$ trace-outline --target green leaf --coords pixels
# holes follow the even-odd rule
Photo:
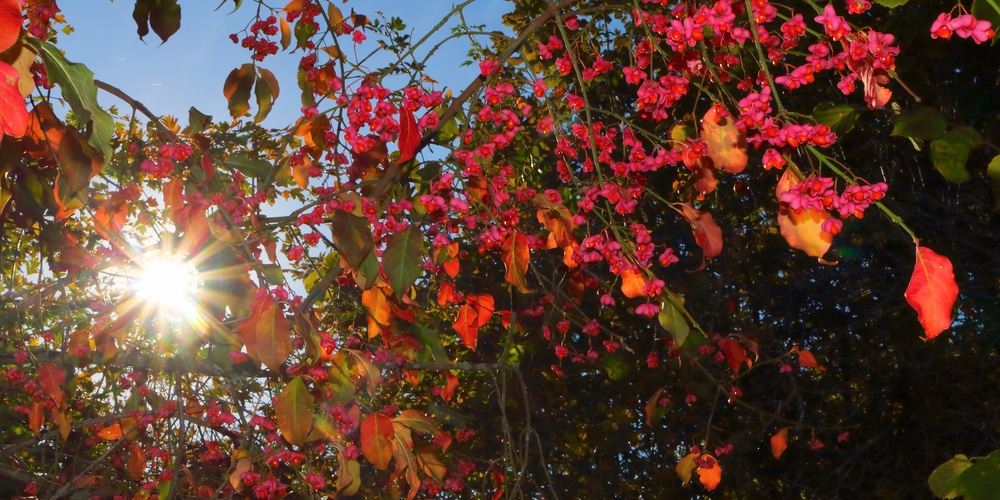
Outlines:
[[[176,0],[153,0],[151,8],[149,12],[149,23],[153,31],[161,40],[164,43],[175,33],[179,30],[181,21],[181,9]]]
[[[411,225],[404,230],[395,234],[387,244],[382,257],[382,262],[385,273],[397,299],[401,299],[404,294],[423,272],[422,266],[425,253],[424,236],[417,226]]]
[[[895,124],[891,135],[904,137],[914,139],[935,139],[940,137],[946,133],[947,123],[936,108],[924,106],[896,116],[895,120]]]
[[[997,492],[1000,492],[1000,449],[992,453],[984,459],[965,469],[960,475],[955,489],[963,492],[965,500],[992,500],[997,498]]]
[[[260,77],[256,80],[255,93],[256,100],[259,108],[254,118],[255,123],[263,121],[270,112],[274,103],[279,95],[279,87],[278,82],[272,72],[263,68],[256,68]]]
[[[966,164],[971,148],[981,143],[981,138],[978,133],[970,127],[960,127],[949,132],[931,142],[931,159],[936,169],[950,182],[961,183],[969,180],[970,176],[966,168]]]
[[[447,363],[449,359],[441,341],[439,336],[436,331],[420,323],[412,325],[412,332],[416,335],[417,339],[424,348],[429,353],[431,360],[441,363]]]
[[[855,107],[848,105],[843,105],[835,106],[831,103],[825,102],[815,106],[812,116],[818,123],[827,125],[836,135],[842,135],[852,130],[858,117],[858,113]]]
[[[928,483],[935,496],[944,499],[953,499],[964,494],[964,489],[960,489],[959,478],[963,471],[972,466],[972,462],[964,455],[959,454],[938,467],[932,472],[929,478]]]
[[[370,224],[367,218],[355,215],[341,210],[336,210],[331,218],[332,236],[337,249],[347,260],[351,267],[358,269],[371,252],[374,245]]]
[[[34,38],[28,37],[29,41],[42,57],[50,81],[59,85],[62,94],[79,120],[80,125],[85,126],[91,130],[87,143],[96,150],[101,151],[104,159],[109,159],[112,155],[111,140],[114,133],[114,119],[100,107],[97,101],[97,88],[94,82],[94,74],[83,64],[69,62],[55,46],[46,42],[41,42]]]
[[[603,356],[603,367],[608,377],[614,381],[619,381],[627,377],[631,370],[630,364],[621,356],[616,353]]]
[[[211,126],[212,120],[212,116],[203,114],[193,106],[189,108],[189,124],[186,130],[184,131],[187,136],[195,135],[205,130]]]
[[[137,25],[137,33],[141,41],[149,32],[149,28],[148,23],[150,11],[152,4],[152,0],[136,0],[132,16]]]
[[[1000,210],[1000,154],[992,159],[987,168],[987,173],[994,193],[995,209]]]
[[[370,251],[357,269],[357,274],[355,277],[355,281],[362,290],[369,290],[373,285],[380,272],[380,265],[378,260],[373,251]]]
[[[244,153],[237,153],[232,155],[224,161],[225,165],[239,171],[245,175],[261,179],[265,178],[271,173],[272,167],[271,163],[264,160],[254,158],[250,158]]]
[[[973,0],[971,7],[971,14],[977,19],[990,21],[993,28],[1000,26],[1000,7],[996,7],[995,0]]]
[[[909,0],[874,0],[878,4],[890,8],[898,7],[906,4]]]
[[[294,445],[304,444],[313,424],[313,397],[306,386],[301,376],[297,376],[283,389],[275,405],[275,414],[278,427],[287,441]]]
[[[242,117],[249,111],[250,107],[249,101],[252,88],[256,78],[256,73],[252,64],[247,63],[238,68],[231,71],[224,84],[223,92],[228,101],[228,107],[233,118],[238,118]]]
[[[658,317],[660,325],[673,337],[675,348],[680,348],[686,340],[690,332],[690,327],[686,319],[683,314],[683,303],[681,298],[669,294],[666,299],[662,304]]]

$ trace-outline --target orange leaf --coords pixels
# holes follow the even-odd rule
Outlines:
[[[745,134],[736,125],[736,121],[732,115],[725,112],[725,109],[717,105],[708,110],[702,120],[702,126],[701,137],[707,145],[707,153],[716,167],[731,173],[738,173],[743,171],[748,162],[747,145]]]
[[[129,450],[129,456],[127,466],[127,471],[132,479],[136,481],[140,481],[143,479],[146,468],[146,454],[138,444],[132,443]]]
[[[533,291],[528,287],[525,276],[529,265],[530,255],[530,249],[528,246],[526,237],[519,231],[515,231],[506,238],[503,244],[503,253],[502,257],[506,267],[506,273],[505,278],[507,282],[517,287],[521,293],[527,294]]]
[[[927,340],[931,340],[951,326],[953,307],[958,295],[958,288],[955,282],[952,264],[948,258],[940,255],[928,248],[917,246],[915,267],[905,294],[906,300],[917,312],[919,321],[924,329]]]
[[[386,470],[389,462],[392,457],[392,450],[391,441],[395,434],[392,421],[389,417],[376,413],[371,413],[362,423],[360,428],[362,451],[366,459],[380,470]]]
[[[722,469],[715,458],[709,454],[702,454],[701,459],[711,463],[711,467],[699,467],[697,470],[700,482],[709,490],[713,490],[717,487],[721,480]]]
[[[29,417],[29,427],[37,438],[38,437],[42,423],[44,422],[44,413],[45,403],[39,402],[34,402],[31,407],[28,417]]]
[[[721,230],[714,222],[711,214],[707,212],[700,212],[687,203],[680,203],[682,214],[691,226],[697,244],[703,249],[704,259],[711,259],[719,255],[722,249],[722,234]]]
[[[440,282],[438,289],[438,296],[437,301],[440,307],[445,307],[449,304],[456,301],[455,284],[450,282]]]
[[[799,363],[800,367],[807,368],[813,368],[822,371],[826,369],[819,364],[812,353],[807,350],[803,349],[798,351],[799,359]]]
[[[52,363],[44,363],[39,366],[38,371],[39,383],[46,394],[52,398],[58,408],[66,407],[66,403],[62,385],[65,381],[66,375],[64,369],[57,365]]]
[[[122,418],[119,422],[106,427],[98,431],[98,435],[108,441],[121,439],[123,437],[131,437],[135,436],[137,425],[135,419],[129,418]]]
[[[370,288],[362,293],[362,302],[368,309],[369,314],[376,323],[382,326],[388,326],[393,318],[393,314],[391,305],[389,301],[389,297],[392,293],[391,289],[380,281],[377,285]]]
[[[777,460],[783,453],[787,447],[788,427],[783,428],[770,438],[770,441],[772,450],[772,454]]]
[[[405,106],[401,106],[399,123],[400,127],[398,146],[400,153],[397,163],[403,163],[413,158],[421,138],[417,128],[417,124],[411,110]]]
[[[746,358],[746,351],[737,340],[727,338],[719,342],[719,345],[723,352],[729,364],[735,373],[738,374],[741,367]]]
[[[647,282],[645,278],[639,270],[627,269],[621,272],[622,282],[621,288],[624,296],[631,298],[642,296],[644,295],[643,288],[646,286]]]
[[[68,438],[72,430],[72,422],[68,408],[53,408],[51,411],[52,420],[59,426],[60,434],[64,440]]]
[[[249,458],[242,457],[237,460],[234,468],[229,477],[230,484],[233,488],[238,490],[242,481],[241,476],[244,472],[248,472],[252,470],[252,463]]]
[[[449,401],[452,399],[459,384],[458,378],[450,372],[444,372],[445,380],[445,385],[440,392],[441,398],[445,401]]]
[[[304,189],[308,188],[310,176],[309,172],[313,165],[310,157],[303,155],[303,160],[301,164],[295,165],[291,165],[291,173],[294,180],[299,188]]]
[[[824,210],[808,209],[798,213],[784,206],[779,212],[778,221],[781,233],[791,247],[801,250],[814,257],[822,258],[829,249],[832,243],[833,235],[822,230],[822,225],[825,220],[830,218],[830,213]],[[780,197],[780,195],[794,185],[802,181],[802,178],[791,169],[786,169],[776,186],[775,195]]]
[[[225,96],[228,101],[228,107],[233,118],[239,118],[245,115],[249,111],[250,107],[249,102],[254,83],[256,79],[256,73],[252,64],[247,63],[238,68],[231,71],[225,82],[223,91]]]
[[[494,300],[492,296],[488,294],[474,294],[472,295],[468,295],[466,301],[474,310],[476,314],[476,328],[481,327],[487,324],[491,317],[494,311]]]
[[[251,357],[262,363],[276,373],[292,351],[290,325],[281,308],[269,294],[263,293],[255,300],[253,305],[251,315],[240,329],[241,339],[246,344],[248,353]]]

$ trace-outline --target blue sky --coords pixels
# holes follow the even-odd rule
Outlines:
[[[226,101],[222,93],[223,82],[230,71],[249,61],[250,52],[231,42],[228,34],[242,32],[253,20],[256,2],[245,0],[241,9],[231,14],[233,2],[228,0],[220,9],[215,10],[221,0],[181,0],[182,18],[180,30],[164,44],[152,33],[145,37],[145,43],[139,40],[131,14],[134,3],[129,1],[74,0],[59,2],[68,23],[76,30],[72,34],[59,36],[59,46],[65,50],[70,61],[84,63],[94,72],[96,78],[119,88],[146,105],[156,114],[172,114],[186,125],[188,107],[193,106],[217,120],[229,118]],[[346,15],[353,9],[374,18],[376,11],[401,18],[416,41],[451,11],[453,2],[400,0],[352,1],[343,4],[339,0],[335,3]],[[269,118],[264,122],[265,126],[282,127],[295,121],[301,105],[294,76],[301,51],[293,54],[283,52],[266,59],[261,66],[274,72],[283,90]],[[475,66],[459,66],[466,58],[468,41],[460,39],[447,43],[430,62],[430,74],[448,88],[463,89],[479,71]],[[486,24],[493,29],[500,29],[501,15],[511,10],[511,5],[500,0],[478,0],[465,8],[466,20],[471,24]],[[102,105],[117,105],[123,113],[128,108],[109,95],[101,93],[98,98]],[[366,54],[377,46],[371,38],[359,48],[359,54]],[[450,32],[446,28],[427,45],[428,49]]]

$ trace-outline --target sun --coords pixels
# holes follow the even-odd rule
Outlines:
[[[145,260],[139,264],[139,271],[132,283],[132,288],[139,299],[167,314],[191,319],[197,315],[196,296],[202,285],[197,270],[190,263],[176,257],[162,256],[156,256]]]

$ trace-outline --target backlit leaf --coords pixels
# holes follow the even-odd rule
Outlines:
[[[279,95],[279,86],[277,80],[272,72],[263,68],[256,68],[259,76],[256,80],[255,91],[256,101],[258,105],[258,111],[254,117],[254,121],[258,123],[264,120],[270,112],[274,103]]]
[[[707,153],[716,167],[731,173],[738,173],[743,171],[748,162],[747,145],[745,133],[737,127],[735,117],[720,106],[716,105],[708,110],[702,120],[701,138],[707,144]]]
[[[83,64],[69,62],[55,46],[49,43],[30,39],[42,58],[50,81],[59,85],[62,94],[69,104],[81,126],[90,124],[92,132],[86,141],[94,150],[102,152],[104,159],[110,158],[112,153],[111,140],[114,133],[114,121],[110,114],[101,109],[97,101],[97,88],[94,82],[94,74]]]
[[[379,286],[374,286],[362,292],[362,302],[368,309],[369,314],[380,326],[388,326],[393,318],[392,308],[388,297],[389,287],[382,281]]]
[[[710,491],[715,489],[721,481],[722,469],[721,467],[715,458],[708,454],[702,454],[702,460],[707,460],[712,463],[712,467],[699,467],[697,470],[700,482]]]
[[[623,293],[626,297],[633,298],[645,295],[643,290],[647,283],[645,278],[640,270],[626,269],[621,272],[622,281],[621,288]]]
[[[821,371],[825,371],[825,368],[820,365],[817,361],[814,356],[809,350],[802,349],[798,351],[799,361],[799,366],[803,368],[807,368],[816,369]]]
[[[252,64],[246,63],[239,68],[232,70],[225,81],[223,91],[225,96],[228,101],[228,107],[233,118],[238,118],[242,117],[249,111],[250,107],[249,101],[253,85],[256,79],[256,73]]]
[[[697,453],[691,453],[680,459],[675,469],[678,474],[681,478],[684,485],[690,482],[691,476],[698,467],[694,462],[695,458],[699,458]]]
[[[146,469],[146,454],[138,443],[131,443],[129,447],[129,456],[126,469],[130,477],[136,481],[140,481],[143,479]]]
[[[271,163],[257,158],[250,158],[246,153],[236,153],[229,156],[223,163],[228,167],[237,170],[245,175],[261,179],[267,178],[270,174],[272,169]]]
[[[660,311],[658,315],[659,324],[672,336],[675,349],[683,346],[690,332],[690,326],[683,314],[681,298],[670,295],[662,302]]]
[[[24,99],[18,88],[18,83],[21,76],[17,69],[4,62],[0,62],[0,139],[4,136],[22,137],[27,129],[29,122],[29,116]]]
[[[275,416],[278,427],[285,439],[290,443],[297,446],[305,443],[313,424],[313,409],[314,399],[305,384],[301,376],[297,376],[289,382],[281,392],[275,405]]]
[[[394,420],[394,421],[402,424],[414,430],[420,431],[435,438],[440,432],[436,422],[424,413],[414,409],[403,410]]]
[[[937,467],[930,475],[928,481],[931,490],[935,496],[944,499],[952,499],[957,498],[965,494],[964,488],[959,480],[962,473],[973,465],[971,461],[964,455],[959,454]]]
[[[34,402],[32,405],[28,415],[29,427],[37,438],[44,420],[45,403],[39,402]]]
[[[787,427],[780,430],[770,438],[770,441],[772,454],[777,460],[783,453],[787,447],[788,428]]]
[[[826,254],[832,244],[833,235],[822,230],[823,221],[831,217],[828,211],[822,210],[808,209],[797,213],[787,207],[781,207],[778,216],[778,221],[781,234],[791,247],[804,251],[809,255],[821,259]],[[776,197],[802,180],[791,168],[785,170],[776,187]]]
[[[400,109],[399,120],[400,130],[398,145],[400,156],[397,162],[402,163],[408,161],[413,158],[421,138],[417,128],[417,124],[414,118],[412,111],[403,105]]]
[[[290,326],[289,321],[285,316],[281,306],[268,294],[263,294],[255,303],[251,320],[256,322],[255,348],[261,362],[271,370],[277,372],[291,353],[292,349]]]
[[[746,359],[746,351],[738,341],[734,339],[727,338],[720,341],[719,345],[734,373],[738,374],[743,363]]]
[[[506,239],[503,244],[503,251],[502,256],[506,269],[505,280],[510,284],[516,286],[521,293],[529,294],[533,291],[527,286],[526,275],[530,258],[530,250],[525,235],[519,231],[513,231]]]
[[[917,246],[914,270],[905,293],[906,300],[917,312],[919,321],[924,329],[927,341],[933,339],[950,326],[952,321],[952,309],[958,295],[958,288],[955,282],[952,265],[949,259],[936,253],[929,248]]]
[[[395,434],[391,418],[378,413],[372,413],[365,418],[360,427],[360,436],[362,452],[367,460],[380,470],[386,470],[392,455],[391,441]]]
[[[680,203],[682,213],[691,226],[697,244],[703,249],[704,259],[711,259],[717,256],[721,253],[723,243],[721,229],[714,222],[711,213],[698,211],[690,205],[686,203]]]
[[[19,39],[21,26],[24,22],[24,17],[22,14],[22,7],[17,0],[0,0],[0,52],[6,51],[9,48]]]
[[[374,245],[370,224],[367,218],[355,215],[341,210],[336,210],[331,217],[332,236],[334,243],[341,254],[348,262],[351,267],[358,268],[371,252]]]
[[[411,225],[404,230],[394,234],[387,244],[382,256],[382,262],[385,274],[397,298],[401,299],[405,293],[423,273],[423,263],[425,255],[425,247],[424,243],[425,237],[417,225]]]
[[[1000,451],[994,451],[985,458],[977,461],[970,467],[964,470],[959,477],[959,483],[958,488],[962,490],[965,500],[993,500],[997,498],[997,494],[1000,490]]]
[[[476,313],[472,306],[465,304],[459,308],[458,315],[452,326],[462,340],[464,345],[472,350],[476,349],[479,328],[476,324]]]
[[[282,47],[282,50],[287,50],[290,45],[291,41],[291,29],[289,25],[284,16],[278,16],[280,32],[280,43]]]
[[[57,407],[66,407],[64,391],[62,386],[65,382],[66,376],[65,370],[58,365],[51,363],[44,363],[39,366],[38,371],[39,382],[42,388],[48,396],[52,398]]]

